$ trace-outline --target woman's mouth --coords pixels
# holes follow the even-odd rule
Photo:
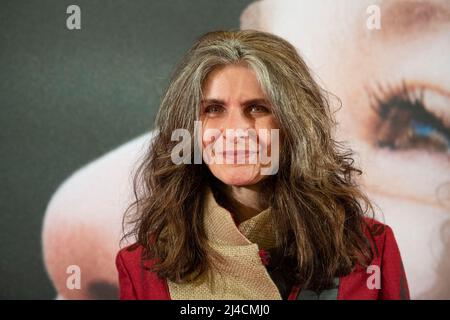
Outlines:
[[[228,163],[228,164],[232,163],[243,162],[248,163],[250,159],[250,163],[257,161],[257,156],[258,152],[257,151],[245,150],[227,150],[217,154],[216,159],[218,155],[222,157],[223,161],[223,163]]]

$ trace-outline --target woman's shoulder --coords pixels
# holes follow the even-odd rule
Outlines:
[[[144,246],[138,243],[134,243],[119,250],[116,256],[115,262],[118,270],[124,270],[131,276],[135,274],[140,276],[144,270],[146,271],[150,271],[151,267],[155,264],[156,259],[147,258],[144,251]],[[146,272],[144,273],[150,273]]]
[[[409,290],[405,272],[402,261],[400,252],[392,229],[390,226],[375,219],[366,217],[365,220],[364,231],[375,253],[371,262],[364,268],[359,265],[348,275],[341,278],[340,295],[340,299],[409,299]]]
[[[134,270],[147,269],[151,267],[154,263],[156,259],[149,259],[144,257],[144,246],[138,243],[133,243],[121,249],[117,252],[116,259],[116,266],[118,267],[122,266],[127,268],[129,270]]]
[[[383,251],[385,246],[387,242],[390,243],[395,242],[395,238],[394,233],[392,229],[389,225],[385,224],[374,218],[368,217],[364,217],[364,223],[363,230],[370,242],[375,246],[378,251]]]
[[[118,271],[120,287],[120,299],[137,299],[164,300],[169,298],[169,294],[167,284],[165,280],[158,277],[157,273],[148,269],[155,263],[155,259],[143,259],[144,247],[137,243],[135,243],[120,249],[116,256],[116,266]]]
[[[124,261],[128,262],[132,262],[137,260],[140,261],[142,256],[143,251],[143,247],[141,244],[137,243],[133,243],[123,248],[118,251],[116,256],[116,260],[121,259]]]

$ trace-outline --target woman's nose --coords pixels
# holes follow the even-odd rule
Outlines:
[[[222,129],[226,130],[227,129],[235,129],[233,130],[240,129],[246,130],[250,128],[251,128],[252,124],[251,119],[249,119],[246,115],[244,111],[239,107],[232,107],[234,108],[230,108]]]
[[[249,134],[253,125],[253,124],[250,118],[246,116],[245,112],[241,108],[237,107],[229,111],[225,121],[221,130],[226,143],[230,147],[228,144],[231,143],[231,144],[242,143],[248,139],[249,139]]]

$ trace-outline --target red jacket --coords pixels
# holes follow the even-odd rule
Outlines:
[[[372,267],[365,269],[357,265],[349,275],[339,278],[339,285],[337,291],[337,300],[343,300],[349,299],[353,300],[362,299],[366,300],[387,299],[409,299],[409,290],[399,250],[391,228],[373,219],[366,219],[372,231],[379,254],[375,256],[370,265]],[[119,251],[116,258],[116,265],[118,272],[120,288],[120,300],[138,299],[143,300],[171,300],[169,289],[165,279],[160,279],[156,274],[145,269],[141,265],[142,246],[129,246]],[[372,283],[373,275],[378,269],[380,273],[380,287],[368,286]],[[300,289],[294,286],[289,296],[289,300],[296,300]],[[155,260],[148,260],[144,265],[148,267],[153,264]]]

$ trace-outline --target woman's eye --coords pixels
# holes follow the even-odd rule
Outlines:
[[[250,113],[267,113],[270,111],[265,106],[259,105],[252,105],[254,106],[250,106],[248,109]]]
[[[450,128],[444,124],[443,120],[427,110],[423,96],[423,91],[420,95],[415,96],[403,85],[400,91],[390,93],[382,90],[381,94],[375,96],[375,103],[371,106],[377,113],[379,117],[379,123],[376,128],[377,146],[384,148],[407,150],[405,149],[424,149],[442,152],[448,152],[450,145]]]
[[[204,111],[207,114],[216,114],[221,113],[225,110],[224,109],[222,106],[218,105],[210,105],[206,107]]]

